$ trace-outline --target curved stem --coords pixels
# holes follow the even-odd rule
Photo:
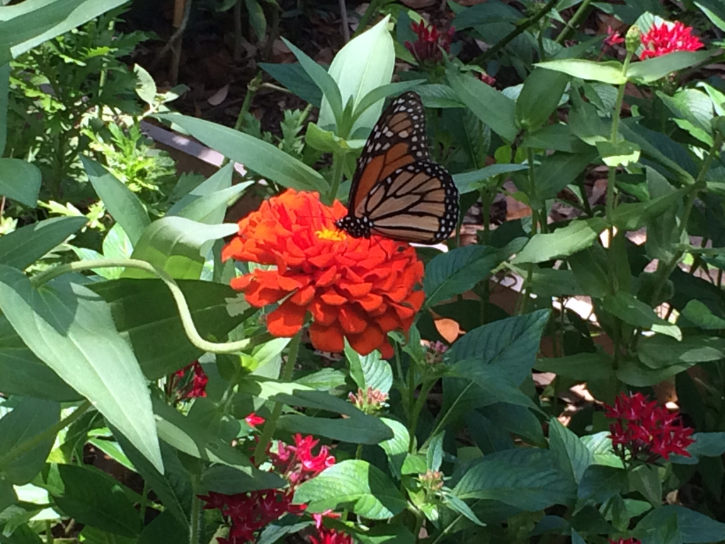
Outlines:
[[[266,458],[266,450],[270,443],[276,429],[276,425],[282,411],[283,403],[276,402],[271,415],[263,427],[263,431],[254,453],[253,459],[258,467]],[[289,353],[286,361],[283,365],[281,380],[282,383],[287,383],[291,381],[299,350],[301,339],[301,330],[292,339],[289,345]]]
[[[343,175],[343,168],[345,155],[340,152],[333,152],[333,168],[330,189],[326,200],[328,205],[332,204],[336,198]]]
[[[185,333],[192,344],[203,351],[217,354],[234,353],[250,347],[253,343],[251,339],[246,339],[234,342],[222,343],[209,342],[200,336],[194,324],[193,318],[187,304],[183,293],[174,279],[165,271],[147,262],[136,259],[98,259],[71,263],[55,267],[30,280],[36,289],[54,278],[69,272],[75,272],[100,268],[116,267],[133,268],[143,270],[159,278],[169,289],[176,303]]]
[[[42,432],[25,441],[20,443],[13,447],[0,458],[0,471],[4,470],[5,467],[21,456],[31,451],[46,440],[53,439],[58,433],[58,432],[71,424],[87,411],[91,406],[91,402],[86,400],[71,414],[54,425]]]

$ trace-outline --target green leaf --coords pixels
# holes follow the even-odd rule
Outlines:
[[[65,0],[61,1],[31,0],[16,5],[3,7],[0,17],[0,66],[45,42],[69,31],[123,4],[126,0]]]
[[[245,0],[245,4],[249,15],[249,22],[254,30],[258,40],[260,42],[265,38],[267,25],[265,15],[261,5],[257,0]]]
[[[42,179],[40,170],[35,165],[19,159],[9,158],[0,158],[0,195],[7,197],[8,199],[15,200],[29,207],[33,208],[37,205],[37,201]]]
[[[473,359],[498,367],[511,377],[511,382],[518,385],[528,376],[535,362],[543,329],[549,317],[549,310],[539,310],[530,314],[503,319],[474,329],[459,339],[446,354],[451,362]]]
[[[692,190],[692,187],[684,187],[680,189],[654,198],[646,202],[638,203],[627,203],[617,206],[614,211],[612,218],[615,226],[623,230],[636,230],[646,225],[654,218],[658,217],[670,208],[682,202],[683,198]]]
[[[337,136],[334,131],[328,131],[321,128],[316,123],[308,123],[305,135],[305,143],[319,151],[331,153],[335,153],[343,151],[346,152],[354,149],[361,150],[365,143],[365,140],[346,140]]]
[[[203,143],[215,149],[232,160],[242,164],[247,168],[285,187],[303,190],[313,190],[323,192],[328,188],[328,184],[321,174],[273,145],[248,135],[214,123],[178,114],[157,115],[161,119],[177,124]]]
[[[712,99],[706,93],[696,89],[682,89],[672,96],[658,91],[657,95],[667,108],[672,112],[675,123],[709,147],[713,145],[713,130],[711,123],[714,116],[714,107]]]
[[[697,363],[678,363],[655,369],[652,369],[636,359],[630,358],[625,358],[620,364],[616,373],[619,380],[629,385],[636,387],[645,387],[654,385],[681,373]]]
[[[571,126],[560,123],[547,125],[526,135],[520,146],[525,148],[546,149],[568,153],[581,153],[589,150],[587,145],[581,141],[573,132]],[[574,110],[570,110],[570,116],[573,115]]]
[[[57,476],[51,472],[49,490],[57,506],[68,516],[81,523],[95,527],[111,533],[129,537],[139,536],[142,524],[134,505],[128,497],[124,488],[117,480],[97,469],[84,466],[63,464],[57,466]]]
[[[164,511],[146,526],[140,535],[136,544],[157,544],[160,542],[184,542],[189,538],[190,528],[187,524],[183,524],[168,511]]]
[[[175,215],[209,224],[217,224],[222,222],[225,214],[228,201],[234,198],[238,193],[223,193],[232,187],[232,180],[233,168],[231,163],[220,169],[206,180],[195,187],[181,198],[167,211],[167,215]],[[233,186],[240,187],[239,192],[250,185],[250,181]]]
[[[670,326],[670,323],[660,318],[649,305],[639,300],[631,294],[623,291],[619,291],[614,295],[607,295],[602,302],[602,307],[607,311],[631,325],[649,330],[658,325]]]
[[[587,295],[599,298],[604,297],[610,290],[610,280],[608,277],[608,270],[607,257],[602,246],[594,245],[585,250],[569,256],[567,260],[574,275],[576,282],[581,285]]]
[[[9,64],[0,65],[0,156],[1,158],[5,151],[7,136],[7,120],[8,104],[9,78],[10,68]]]
[[[576,179],[596,157],[595,153],[588,151],[584,153],[573,154],[567,153],[555,153],[544,158],[541,165],[536,166],[534,176],[536,187],[536,195],[541,201],[554,198],[562,190],[570,184],[574,183]]]
[[[365,533],[361,533],[355,534],[355,538],[363,544],[416,544],[416,539],[406,526],[398,524],[377,525]]]
[[[449,65],[446,72],[449,83],[460,99],[471,111],[475,115],[491,128],[495,132],[507,141],[513,141],[517,135],[515,106],[515,102],[496,90],[477,79],[471,76],[460,73],[456,67]]]
[[[454,181],[459,190],[460,194],[463,194],[478,190],[486,186],[485,182],[491,178],[504,174],[520,171],[527,170],[529,166],[521,164],[494,164],[474,171],[466,172],[453,175]]]
[[[656,508],[662,504],[662,483],[659,471],[659,467],[655,465],[641,465],[636,467],[628,473],[628,479],[630,487],[634,490],[637,491],[651,503]]]
[[[202,352],[191,344],[184,331],[173,297],[165,284],[160,280],[122,279],[96,283],[87,286],[109,304],[116,327],[121,335],[130,342],[145,376],[152,381],[174,372],[201,356]],[[181,280],[178,285],[184,295],[195,325],[201,336],[212,341],[219,341],[244,320],[244,314],[232,308],[237,302],[237,293],[228,286],[199,280]],[[137,308],[146,308],[141,313]]]
[[[45,220],[25,226],[11,233],[0,237],[0,264],[22,269],[26,268],[65,240],[84,226],[88,220],[84,217],[59,217]]]
[[[609,141],[597,141],[596,144],[597,149],[604,163],[610,167],[628,166],[639,161],[641,151],[638,145],[625,141],[618,141],[616,144]]]
[[[493,269],[500,264],[504,257],[499,249],[487,246],[470,245],[439,254],[430,261],[426,267],[424,279],[424,288],[426,295],[426,307],[432,307],[439,303],[471,289],[479,282],[487,278]]]
[[[564,73],[577,78],[589,81],[597,81],[617,85],[624,84],[627,80],[623,73],[623,67],[621,63],[617,61],[612,61],[598,62],[581,59],[565,59],[561,60],[555,60],[537,63],[535,66]]]
[[[331,108],[332,118],[338,128],[341,122],[344,108],[343,97],[337,82],[326,70],[288,40],[281,38],[296,57],[307,74],[323,93],[323,101],[322,110],[327,103],[329,108]],[[319,121],[326,126],[333,123],[323,123]]]
[[[677,525],[682,537],[683,544],[718,542],[725,539],[725,525],[701,513],[676,505],[663,505],[656,508],[639,522],[635,531],[635,536],[649,529],[654,529],[666,523],[670,516],[675,516],[677,520]]]
[[[396,487],[382,471],[362,460],[347,460],[336,464],[312,479],[299,486],[295,493],[294,503],[299,504],[309,502],[306,512],[319,513],[329,509],[344,508],[357,515],[374,520],[384,520],[392,517],[405,509],[407,503]]]
[[[7,453],[13,448],[32,440],[38,435],[44,432],[60,421],[60,406],[57,402],[25,398],[20,398],[15,407],[0,420],[0,451]],[[29,483],[43,468],[55,441],[55,435],[50,435],[40,442],[32,449],[22,454],[4,466],[0,467],[0,472],[2,479],[16,485],[23,485]]]
[[[475,524],[481,527],[485,527],[487,525],[481,521],[480,521],[471,508],[463,501],[454,495],[446,495],[443,500],[444,504],[454,511],[462,515]]]
[[[401,477],[401,472],[403,464],[408,454],[410,437],[406,426],[399,422],[388,418],[381,418],[381,421],[390,428],[393,433],[393,437],[378,444],[386,453],[391,474],[399,480]]]
[[[28,279],[15,269],[0,264],[0,307],[10,323],[33,353],[47,364],[68,384],[93,403],[109,422],[115,425],[159,470],[163,470],[147,385],[129,344],[116,332],[109,308],[102,298],[83,286],[58,280],[35,290]]]
[[[379,352],[375,351],[365,356],[361,356],[346,343],[345,350],[345,354],[351,366],[351,376],[358,387],[364,391],[369,387],[384,393],[388,393],[393,383],[393,378],[391,366],[387,361],[380,356]]]
[[[541,372],[552,372],[562,377],[578,381],[589,381],[608,380],[613,374],[613,370],[611,357],[604,353],[580,353],[573,355],[564,357],[539,359],[534,368]]]
[[[103,201],[106,208],[114,219],[122,226],[134,245],[138,243],[145,229],[149,226],[150,222],[148,215],[138,197],[124,184],[109,172],[106,168],[86,157],[81,157],[86,172],[96,192]]]
[[[704,362],[715,361],[725,358],[725,338],[694,335],[688,335],[680,341],[661,335],[640,338],[637,352],[641,361],[652,369],[656,369],[675,364],[695,364]]]
[[[300,63],[285,63],[281,64],[259,63],[258,66],[269,74],[297,96],[316,107],[320,108],[322,99],[322,93],[314,82],[302,67]]]
[[[137,539],[135,538],[125,537],[98,529],[89,525],[84,527],[80,533],[80,541],[86,544],[137,544]]]
[[[628,123],[626,119],[620,126],[620,131],[626,140],[637,144],[641,149],[643,154],[650,157],[676,174],[677,178],[685,184],[693,184],[695,180],[694,176],[697,169],[688,151],[682,146],[663,134],[633,123]]]
[[[693,300],[689,301],[685,307],[681,312],[681,316],[689,321],[697,327],[704,330],[721,330],[725,329],[725,319],[715,315],[707,306],[698,300]]]
[[[458,97],[455,91],[447,85],[439,84],[429,84],[420,86],[415,90],[420,96],[425,107],[428,108],[436,108],[440,109],[447,108],[464,108],[465,106]]]
[[[448,372],[448,376],[469,380],[477,386],[476,393],[481,399],[476,407],[482,407],[502,402],[533,409],[537,408],[533,401],[516,386],[514,377],[509,377],[507,370],[498,366],[494,366],[471,359],[457,362]],[[447,392],[444,387],[444,394]]]
[[[395,59],[393,40],[388,29],[389,17],[384,17],[379,23],[348,42],[334,57],[328,72],[339,88],[343,105],[352,99],[353,111],[359,110],[361,102],[370,92],[391,82]],[[358,117],[349,131],[351,136],[360,130],[365,136],[378,120],[383,108],[383,102],[381,98]],[[331,125],[333,121],[334,104],[328,102],[329,98],[326,92],[321,106],[318,124],[323,127]]]
[[[566,227],[560,228],[549,234],[535,234],[513,260],[512,264],[538,263],[568,256],[587,248],[594,242],[606,225],[606,221],[602,218],[592,218],[588,220],[573,220]]]
[[[587,469],[594,461],[593,455],[573,432],[561,424],[557,418],[553,417],[549,421],[549,435],[550,449],[555,455],[562,473],[571,475],[575,482],[580,483],[584,473]]]
[[[542,69],[534,69],[524,82],[522,90],[516,102],[516,115],[517,125],[524,130],[531,132],[541,127],[556,110],[560,100],[569,81],[569,77],[563,73]]]
[[[165,271],[175,279],[199,279],[205,260],[201,253],[203,246],[213,240],[236,234],[238,229],[237,225],[232,224],[208,225],[180,217],[171,217],[167,216],[153,222],[145,231],[135,246],[132,258],[145,261]],[[155,277],[151,273],[141,270],[128,268],[123,274],[125,278],[146,278]]]
[[[693,3],[701,9],[714,25],[718,27],[721,31],[725,31],[725,6],[718,0],[698,0]]]
[[[633,80],[643,83],[652,83],[666,76],[671,73],[693,66],[709,58],[713,53],[709,51],[687,52],[689,51],[680,51],[630,64],[627,74],[627,78]]]
[[[572,479],[561,473],[555,466],[556,461],[551,453],[545,450],[511,450],[492,454],[472,462],[451,492],[462,500],[477,499],[486,499],[499,501],[530,512],[541,510],[555,504],[569,504],[576,498],[576,487]]]
[[[598,504],[603,503],[613,496],[625,490],[627,485],[627,472],[620,468],[608,466],[591,464],[584,472],[579,485],[578,492],[578,498],[585,501],[591,501]]]
[[[147,104],[153,107],[156,99],[157,91],[157,86],[152,76],[141,66],[135,63],[133,70],[134,74],[136,77],[136,85],[135,90],[137,95]]]
[[[380,101],[390,96],[396,96],[415,88],[426,81],[425,79],[415,79],[417,80],[404,81],[382,85],[369,91],[366,95],[359,100],[354,110],[353,118],[357,119],[366,111]]]

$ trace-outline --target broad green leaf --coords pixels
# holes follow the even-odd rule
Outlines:
[[[449,65],[446,72],[449,83],[460,99],[472,112],[495,132],[507,141],[513,141],[517,135],[515,107],[515,102],[501,93],[477,79],[469,75],[461,74],[455,66]]]
[[[523,15],[513,7],[502,2],[486,2],[462,9],[453,20],[452,25],[459,30],[496,23],[515,23],[523,19]]]
[[[315,149],[319,151],[330,153],[347,152],[354,149],[360,151],[365,144],[365,140],[346,140],[337,136],[335,132],[322,129],[315,123],[309,123],[305,135],[305,143]]]
[[[7,137],[7,120],[8,104],[9,78],[10,68],[9,64],[0,65],[0,158],[4,154]]]
[[[153,108],[157,93],[157,87],[152,75],[141,66],[135,63],[133,70],[134,74],[136,77],[136,85],[135,90],[137,95],[147,104]]]
[[[607,311],[618,317],[628,324],[649,330],[657,326],[667,326],[671,324],[660,318],[650,306],[639,300],[631,294],[623,291],[619,291],[614,295],[607,295],[602,302],[602,307]]]
[[[693,184],[698,170],[687,149],[662,133],[650,130],[640,125],[624,120],[620,125],[620,132],[626,140],[634,143],[641,148],[643,155],[650,157],[674,173],[679,180],[686,184]]]
[[[546,123],[548,119],[556,110],[560,100],[569,81],[569,77],[563,73],[542,69],[534,69],[524,82],[522,90],[516,102],[516,114],[517,126],[529,132],[536,130]]]
[[[245,4],[248,13],[250,26],[253,28],[257,36],[258,42],[262,42],[265,38],[267,24],[264,12],[260,3],[256,0],[245,0]]]
[[[603,162],[610,167],[628,166],[639,161],[641,151],[638,145],[625,141],[621,141],[614,143],[607,141],[597,141],[596,146]]]
[[[304,69],[299,63],[282,64],[260,63],[257,65],[299,97],[316,107],[320,108],[322,99],[322,93],[317,86]]]
[[[82,397],[67,384],[47,365],[37,357],[23,342],[12,327],[4,315],[0,315],[0,391],[8,395],[18,395],[64,402],[79,401]]]
[[[628,474],[629,488],[638,492],[652,504],[656,508],[660,506],[662,502],[663,487],[659,469],[656,465],[640,465],[633,468]]]
[[[123,4],[125,0],[29,0],[16,5],[3,7],[0,11],[0,66],[45,42],[69,31]]]
[[[530,450],[522,452],[515,450],[491,454],[471,463],[453,489],[453,494],[462,500],[475,499],[487,499],[499,501],[527,511],[538,511],[554,504],[569,504],[576,498],[576,487],[572,479],[561,472],[556,467],[552,453],[545,450]]]
[[[341,121],[344,107],[343,96],[336,80],[322,67],[288,40],[281,38],[296,57],[307,74],[323,93],[323,109],[326,103],[330,105],[334,126],[339,126]],[[329,125],[325,122],[325,126]]]
[[[335,55],[328,72],[339,87],[343,105],[352,99],[353,111],[358,110],[362,101],[370,92],[391,82],[395,59],[393,40],[388,30],[389,18],[385,16],[381,21],[349,42]],[[366,135],[378,119],[382,110],[383,104],[382,99],[371,106],[356,120],[349,133],[353,135],[360,129]],[[331,109],[332,103],[328,102],[329,97],[324,96],[321,107],[318,124],[323,127],[331,125],[334,118]]]
[[[379,353],[375,351],[365,356],[361,356],[346,343],[345,350],[345,354],[350,364],[351,370],[350,374],[358,387],[364,391],[369,387],[384,393],[388,393],[393,383],[393,378],[391,366],[385,359],[382,359]]]
[[[108,306],[103,299],[82,285],[57,280],[38,289],[33,288],[29,280],[18,270],[0,264],[0,308],[10,323],[33,353],[47,364],[68,384],[91,401],[110,423],[115,425],[159,470],[163,470],[151,407],[149,392],[143,375],[129,345],[117,332]]]
[[[353,115],[355,119],[359,118],[367,109],[384,99],[390,96],[396,96],[415,88],[426,81],[425,79],[418,79],[414,80],[385,84],[371,90],[358,102]]]
[[[15,407],[0,420],[0,451],[7,453],[13,448],[34,439],[38,435],[46,431],[60,421],[60,406],[57,402],[26,398],[20,398]],[[3,480],[8,481],[15,485],[23,485],[29,483],[43,468],[55,440],[55,436],[48,436],[29,451],[17,457],[10,463],[0,468]]]
[[[471,508],[465,502],[454,495],[448,495],[444,497],[444,504],[454,511],[462,515],[475,524],[481,527],[485,527],[486,525],[475,514]]]
[[[611,291],[611,284],[608,275],[608,269],[607,256],[603,248],[597,245],[593,245],[585,250],[569,256],[567,260],[574,275],[576,282],[581,285],[587,295],[594,297],[601,298]]]
[[[547,446],[540,420],[530,409],[512,404],[508,403],[498,403],[477,409],[475,414],[471,414],[474,418],[481,414],[491,422],[496,428],[505,430],[506,432],[515,434],[531,444],[541,447]]]
[[[698,300],[693,299],[689,301],[685,307],[681,312],[681,316],[689,321],[699,328],[706,330],[725,330],[725,319],[716,315],[704,304]]]
[[[612,358],[604,353],[588,353],[585,352],[563,357],[539,359],[534,368],[541,372],[551,372],[556,374],[561,377],[579,381],[592,381],[609,379],[613,375]]]
[[[132,501],[128,497],[124,488],[117,480],[95,468],[65,464],[55,466],[58,474],[52,471],[47,485],[56,505],[63,513],[81,523],[118,535],[132,537],[139,535],[143,526]]]
[[[96,192],[103,201],[106,208],[114,219],[122,226],[134,245],[138,243],[144,231],[149,226],[150,221],[147,213],[138,197],[123,183],[110,173],[106,168],[86,157],[81,157],[86,172]]]
[[[602,465],[591,464],[584,472],[579,485],[578,492],[578,498],[584,500],[590,500],[598,504],[603,503],[616,494],[621,492],[626,489],[627,481],[627,475],[626,471],[620,468]]]
[[[455,91],[447,85],[441,84],[429,84],[416,87],[416,91],[420,96],[423,103],[426,108],[464,108],[465,106],[461,101]]]
[[[725,32],[725,5],[718,0],[698,0],[693,3],[701,9],[714,25],[716,25],[720,30]]]
[[[463,194],[478,190],[486,186],[486,181],[496,176],[529,169],[527,165],[519,164],[494,164],[474,171],[461,173],[452,176],[459,190],[460,194]]]
[[[325,510],[345,508],[353,513],[366,518],[376,520],[387,520],[406,508],[406,501],[391,480],[379,469],[362,460],[347,460],[335,464],[314,478],[300,485],[295,493],[294,502],[298,504],[309,502],[306,511],[311,513],[324,512]]]
[[[611,135],[611,129],[608,123],[600,117],[596,108],[589,103],[581,101],[576,101],[569,115],[569,126],[573,134],[578,138],[590,146],[594,146],[597,142],[610,140]]]
[[[573,432],[561,424],[557,418],[553,417],[549,421],[549,444],[550,449],[555,455],[562,473],[571,475],[575,482],[580,483],[584,473],[587,469],[594,461],[593,455]]]
[[[521,252],[516,255],[511,263],[517,264],[546,262],[556,258],[566,257],[587,248],[594,242],[606,225],[606,221],[602,218],[594,218],[587,220],[574,220],[565,227],[557,229],[553,233],[545,234],[540,233],[533,236]]]
[[[172,217],[168,216],[153,222],[145,231],[134,248],[132,258],[145,261],[165,271],[175,279],[199,279],[205,260],[201,253],[202,248],[210,241],[236,234],[238,227],[232,224],[208,225],[180,217]],[[146,271],[128,268],[122,275],[126,278],[147,278],[156,277]]]
[[[693,187],[683,187],[681,189],[659,196],[648,201],[639,203],[627,203],[617,206],[613,213],[613,221],[616,226],[623,230],[636,230],[647,225],[649,221],[659,216],[672,207],[682,202],[683,199]]]
[[[577,177],[595,160],[596,154],[590,151],[583,153],[572,154],[568,153],[557,153],[545,157],[540,165],[535,168],[534,176],[536,187],[536,197],[541,201],[555,198],[558,193],[570,184],[575,182]]]
[[[587,145],[581,141],[572,131],[572,127],[568,124],[557,123],[544,126],[538,130],[527,134],[520,146],[525,148],[546,149],[568,153],[581,153],[589,150]],[[570,117],[574,111],[570,110]]]
[[[725,432],[702,432],[700,433],[693,433],[692,438],[696,441],[686,449],[691,455],[710,457],[719,457],[725,453]]]
[[[665,524],[670,516],[675,516],[677,520],[677,526],[682,537],[682,542],[686,544],[718,542],[725,539],[725,524],[717,521],[701,513],[676,505],[659,506],[643,518],[636,526],[635,536],[649,529],[653,529]]]
[[[477,386],[476,394],[482,398],[477,407],[481,407],[499,403],[507,403],[534,409],[538,408],[531,399],[519,389],[515,385],[516,376],[507,376],[507,370],[499,366],[493,366],[484,362],[471,359],[460,361],[451,367],[447,376],[469,380]]]
[[[9,158],[0,158],[0,196],[4,196],[11,200],[15,200],[29,207],[33,208],[37,206],[37,201],[42,179],[40,170],[35,165],[19,159]]]
[[[411,531],[403,525],[394,523],[376,526],[364,533],[359,533],[355,535],[355,539],[359,540],[363,544],[415,544],[416,540]]]
[[[725,358],[725,339],[718,337],[711,337],[695,335],[688,335],[680,341],[661,335],[640,338],[637,352],[641,361],[652,369],[656,369],[676,364],[693,364],[719,360]]]
[[[453,142],[468,159],[468,162],[475,171],[484,167],[489,156],[491,141],[491,130],[481,119],[472,115],[464,108],[459,108],[454,110],[442,112],[441,122],[451,134]]]
[[[157,544],[161,542],[184,542],[189,539],[190,527],[176,518],[168,511],[164,511],[148,524],[144,527],[143,531],[140,535],[136,544]]]
[[[203,198],[208,196],[230,188],[232,185],[232,179],[233,169],[230,163],[220,169],[206,180],[192,188],[170,207],[166,215],[180,215],[181,211]],[[221,220],[215,222],[218,224]],[[194,218],[186,217],[192,219]]]
[[[657,96],[671,112],[675,123],[707,146],[713,146],[713,130],[711,123],[714,116],[714,105],[710,96],[698,89],[682,89],[672,96],[658,91]]]
[[[452,363],[470,359],[478,359],[484,364],[489,364],[499,368],[511,378],[511,383],[518,385],[528,376],[535,362],[543,329],[549,317],[549,310],[539,310],[532,313],[500,320],[474,329],[458,340],[447,353],[448,358]]]
[[[45,220],[25,226],[11,233],[0,237],[0,264],[23,269],[32,264],[48,252],[63,242],[71,235],[83,227],[88,220],[84,217],[59,217]]]
[[[393,437],[380,443],[379,446],[385,451],[388,461],[388,465],[393,476],[400,480],[403,464],[408,454],[409,443],[410,437],[406,426],[395,420],[381,417],[381,421],[390,428],[393,433]]]
[[[148,379],[155,380],[178,370],[201,356],[202,352],[191,344],[184,331],[175,302],[167,286],[160,280],[121,279],[91,284],[89,288],[108,302],[117,330],[132,346],[141,368]],[[182,280],[177,283],[184,295],[195,325],[201,336],[211,341],[220,341],[244,320],[244,314],[232,308],[238,303],[236,292],[226,285],[196,280]]]
[[[83,528],[79,535],[80,541],[86,544],[137,544],[137,538],[126,537],[101,530],[89,525]]]
[[[321,174],[273,145],[248,135],[214,123],[178,114],[164,114],[157,116],[161,119],[177,124],[203,143],[215,149],[232,160],[241,163],[247,168],[285,187],[303,190],[313,190],[323,192],[327,189],[327,183]]]
[[[680,51],[633,63],[628,67],[627,78],[643,83],[651,83],[660,79],[671,73],[693,66],[709,58],[713,53],[710,51],[701,51],[695,52],[683,51]]]
[[[487,278],[493,269],[500,264],[504,256],[500,250],[489,246],[470,245],[440,254],[432,259],[427,265],[424,280],[424,288],[426,295],[425,306],[430,307],[471,289],[479,282]]]
[[[590,81],[597,81],[617,85],[624,84],[627,80],[623,73],[623,67],[621,63],[617,61],[612,61],[598,62],[581,59],[565,59],[561,60],[555,60],[537,63],[535,66],[564,73],[577,78]]]

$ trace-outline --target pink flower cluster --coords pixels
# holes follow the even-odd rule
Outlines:
[[[450,52],[451,41],[455,31],[455,27],[450,27],[447,32],[439,31],[436,27],[428,25],[425,21],[422,20],[418,23],[413,22],[411,25],[412,30],[416,33],[418,39],[414,42],[406,41],[405,46],[411,53],[419,63],[437,63],[442,62],[443,58],[441,51],[442,48],[446,53]]]
[[[610,425],[611,439],[615,450],[622,458],[639,459],[649,463],[661,457],[668,461],[670,454],[691,456],[685,449],[695,441],[691,437],[694,429],[683,426],[678,414],[670,414],[666,408],[658,406],[656,401],[648,401],[646,397],[640,393],[630,394],[621,393],[615,400],[614,407],[606,405],[605,417],[618,420]]]
[[[185,399],[201,397],[206,397],[206,392],[205,390],[208,383],[208,378],[199,362],[195,361],[182,369],[174,373],[175,378],[180,382],[189,370],[193,370],[193,376],[191,382],[178,392],[180,399]]]
[[[228,519],[231,525],[228,538],[218,538],[218,544],[243,544],[249,542],[255,542],[259,531],[285,514],[302,515],[307,506],[292,504],[295,489],[302,483],[316,476],[325,469],[335,464],[335,458],[331,455],[327,446],[321,446],[316,456],[312,450],[320,443],[311,436],[302,437],[299,433],[294,436],[295,445],[291,446],[278,441],[276,451],[268,451],[269,458],[276,471],[289,481],[289,487],[285,489],[263,490],[233,495],[229,495],[213,492],[199,498],[206,502],[204,509],[219,509],[224,517]],[[345,533],[323,527],[322,520],[326,517],[340,517],[332,512],[312,515],[316,522],[317,536],[309,536],[312,544],[352,544],[352,538]],[[246,419],[247,423],[253,426],[263,423],[264,419],[251,413]]]
[[[703,43],[697,37],[692,35],[692,28],[686,26],[682,23],[678,21],[673,23],[665,22],[653,25],[650,30],[641,36],[641,42],[644,48],[639,56],[641,60],[662,56],[673,52],[686,51],[695,51],[703,47]]]

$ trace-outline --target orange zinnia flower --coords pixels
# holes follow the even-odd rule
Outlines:
[[[405,244],[381,237],[355,239],[335,227],[334,222],[346,214],[346,208],[337,200],[332,207],[321,204],[318,193],[289,191],[262,203],[260,209],[240,221],[238,234],[223,250],[222,257],[268,265],[276,265],[276,269],[264,270],[258,267],[252,272],[232,280],[231,287],[245,293],[248,303],[256,308],[281,301],[281,305],[266,317],[270,333],[279,337],[291,337],[302,328],[309,310],[313,319],[309,330],[312,343],[317,349],[333,352],[343,351],[345,337],[357,352],[364,355],[378,348],[386,358],[392,356],[392,348],[387,339],[387,332],[395,330],[408,331],[424,299],[424,292],[415,289],[421,282],[424,269],[413,248]]]

